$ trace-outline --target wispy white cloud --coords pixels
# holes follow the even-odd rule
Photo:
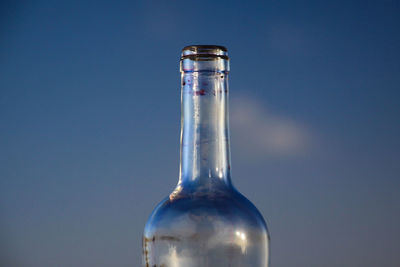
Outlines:
[[[186,238],[185,242],[179,242],[174,245],[169,245],[168,250],[163,253],[160,257],[161,263],[172,267],[188,267],[186,266],[201,267],[206,266],[204,255],[198,248],[199,243],[203,245],[202,251],[214,251],[223,255],[231,255],[231,259],[234,263],[235,259],[232,254],[239,256],[247,253],[247,249],[256,245],[263,238],[259,232],[246,229],[235,228],[231,223],[218,216],[202,214],[202,215],[186,214],[176,218],[177,228],[180,232],[178,236]],[[214,257],[207,260],[208,264],[219,266],[224,266],[226,259],[222,257]]]
[[[169,249],[168,253],[160,256],[161,260],[161,262],[165,264],[165,266],[176,267],[193,266],[197,266],[195,260],[192,259],[191,255],[189,250],[185,249],[181,250],[178,254],[177,249],[175,246],[170,246]]]
[[[247,97],[240,97],[231,100],[230,111],[230,119],[231,133],[233,145],[238,147],[240,151],[250,157],[252,156],[257,157],[261,155],[276,157],[298,155],[307,151],[311,145],[311,133],[305,124],[285,116],[274,113],[270,111],[259,101],[255,99]]]

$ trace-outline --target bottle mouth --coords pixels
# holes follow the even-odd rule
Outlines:
[[[182,48],[181,59],[181,72],[205,71],[228,72],[229,70],[229,59],[227,49],[226,47],[217,45],[190,45]],[[203,61],[205,63],[199,63]]]
[[[184,47],[182,50],[181,59],[184,59],[189,58],[193,60],[212,60],[212,58],[222,58],[228,60],[228,55],[227,48],[223,46],[215,45],[191,45]]]

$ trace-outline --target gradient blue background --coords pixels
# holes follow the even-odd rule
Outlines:
[[[400,1],[78,1],[2,1],[0,8],[0,266],[141,266],[141,236],[145,221],[157,202],[170,193],[178,180],[180,115],[180,77],[178,70],[180,48],[190,44],[220,44],[228,47],[231,59],[230,90],[233,183],[259,208],[266,220],[272,236],[272,266],[400,266],[400,125],[399,121],[400,73]]]

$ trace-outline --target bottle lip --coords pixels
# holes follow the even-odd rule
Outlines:
[[[182,51],[180,63],[180,71],[183,72],[229,72],[229,60],[228,53],[226,47],[217,45],[191,45],[183,48]]]
[[[199,54],[201,55],[185,55],[181,56],[181,60],[188,59],[195,61],[210,61],[217,60],[223,58],[221,59],[229,60],[229,57],[225,55],[204,54],[203,54]]]
[[[216,59],[221,58],[228,60],[229,59],[227,49],[226,47],[218,45],[188,45],[190,46],[186,46],[182,49],[181,58],[182,59],[184,59],[189,58],[193,60],[207,60],[207,61]]]
[[[187,50],[195,51],[204,49],[206,50],[215,49],[219,49],[223,51],[227,52],[227,48],[223,46],[217,45],[188,45],[183,48],[182,51]]]

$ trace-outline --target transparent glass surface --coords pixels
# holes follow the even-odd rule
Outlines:
[[[143,242],[143,267],[220,267],[225,266],[240,267],[266,267],[269,262],[269,236],[264,219],[254,205],[234,188],[231,181],[229,142],[228,95],[228,83],[229,61],[226,48],[218,46],[188,46],[183,49],[181,61],[182,88],[181,95],[182,100],[180,177],[176,189],[155,208],[145,227]]]

